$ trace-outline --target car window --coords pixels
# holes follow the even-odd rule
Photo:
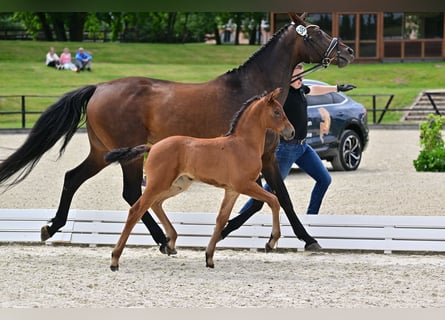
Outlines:
[[[306,96],[308,104],[308,106],[321,105],[329,105],[343,102],[346,98],[341,95],[333,92],[328,94],[320,95],[315,95],[311,96],[311,95]]]

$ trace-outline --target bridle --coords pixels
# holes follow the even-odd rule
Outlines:
[[[295,82],[296,80],[309,74],[321,68],[327,68],[330,64],[335,58],[340,56],[340,51],[338,47],[339,43],[339,38],[333,37],[331,41],[322,58],[321,62],[314,66],[302,72],[292,76],[291,83]],[[303,37],[306,43],[314,47],[314,43],[311,41],[311,37],[307,34],[307,29],[311,27],[319,27],[315,25],[302,26],[304,25],[299,25],[294,27],[298,34]],[[330,57],[336,47],[336,56]],[[293,22],[290,24],[295,25],[295,23]]]

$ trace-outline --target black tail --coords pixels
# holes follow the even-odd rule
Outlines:
[[[60,138],[65,137],[59,152],[59,156],[61,156],[67,145],[80,125],[84,123],[87,103],[97,88],[95,85],[89,85],[65,94],[55,103],[46,109],[39,118],[34,126],[25,142],[11,155],[6,159],[0,163],[0,185],[9,179],[19,171],[21,173],[7,186],[12,186],[20,182],[28,176],[45,152],[52,148]]]
[[[142,155],[146,152],[151,148],[147,145],[138,145],[140,146],[122,148],[113,150],[105,154],[104,159],[105,161],[110,163],[118,161],[123,162],[127,162],[132,160]]]

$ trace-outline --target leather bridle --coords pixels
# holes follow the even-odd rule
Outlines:
[[[339,38],[333,37],[331,41],[322,58],[321,62],[314,66],[302,72],[292,76],[291,83],[295,82],[296,80],[309,74],[321,68],[327,68],[330,64],[335,58],[340,56],[340,51],[338,48],[339,42]],[[311,27],[319,27],[315,25],[309,25],[306,27],[299,25],[295,27],[297,32],[300,36],[304,37],[305,42],[313,47],[315,47],[314,43],[311,39],[306,30]],[[335,48],[336,50],[336,56],[330,57]],[[292,23],[294,26],[295,24],[293,21]]]

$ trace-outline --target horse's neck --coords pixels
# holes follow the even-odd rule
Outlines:
[[[278,87],[283,88],[278,101],[283,104],[287,96],[292,74],[293,67],[302,60],[299,53],[295,53],[295,32],[289,29],[283,32],[280,36],[272,42],[265,45],[240,67],[225,74],[227,83],[232,83],[237,89],[240,95],[244,101],[253,96],[258,94],[262,94],[264,91],[269,92]]]

